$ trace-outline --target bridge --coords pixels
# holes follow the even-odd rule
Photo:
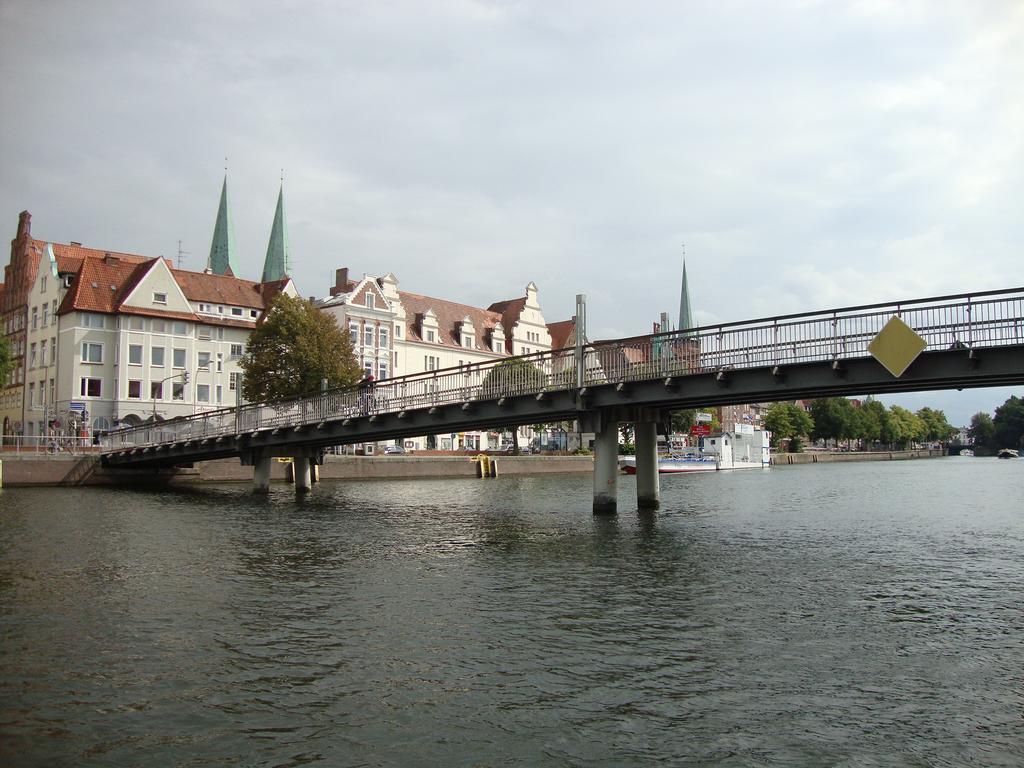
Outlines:
[[[256,490],[268,490],[272,458],[287,455],[295,460],[296,489],[310,489],[310,466],[321,463],[326,447],[434,434],[579,419],[582,431],[594,433],[594,512],[616,511],[618,424],[634,423],[637,459],[637,501],[639,508],[657,508],[660,499],[656,451],[657,430],[673,410],[718,405],[957,388],[1024,384],[1024,287],[796,314],[609,341],[583,343],[582,334],[575,347],[486,363],[397,377],[377,383],[371,394],[351,387],[278,402],[249,404],[114,432],[106,437],[101,460],[105,466],[148,469],[232,456],[253,467]],[[903,345],[907,360],[883,365],[880,333],[896,317],[905,325]]]

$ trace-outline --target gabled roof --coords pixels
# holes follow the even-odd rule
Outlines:
[[[576,324],[574,319],[570,319],[553,323],[547,324],[547,329],[551,339],[551,346],[552,350],[558,350],[566,348],[574,333]]]
[[[58,271],[63,272],[75,272],[84,258],[110,258],[137,264],[147,261],[154,257],[89,248],[76,244],[49,243],[53,248],[58,264]],[[30,246],[35,254],[41,255],[49,242],[32,239]]]
[[[507,338],[507,344],[512,344],[511,340],[513,337],[513,330],[525,306],[527,298],[526,296],[518,298],[495,303],[488,308],[488,311],[494,312],[500,315],[502,319],[501,321]]]
[[[58,310],[59,315],[75,310],[108,313],[115,313],[125,297],[138,282],[152,267],[156,260],[152,259],[145,262],[139,262],[86,257],[82,259],[81,265]]]
[[[489,310],[411,293],[399,291],[400,300],[406,311],[407,339],[423,341],[420,335],[419,317],[432,309],[437,318],[440,335],[438,343],[462,347],[459,331],[464,318],[469,317],[477,333],[477,344],[483,341],[484,333],[502,322],[501,314]]]
[[[186,297],[191,302],[203,302],[250,308],[264,309],[266,303],[260,283],[226,275],[203,273],[172,269],[172,275]]]

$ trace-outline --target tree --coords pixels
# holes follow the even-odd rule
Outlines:
[[[527,359],[517,357],[503,361],[489,370],[481,384],[478,399],[494,399],[504,396],[523,394],[541,391],[545,385],[545,374]],[[518,428],[512,428],[513,454],[518,455],[520,452],[518,438]]]
[[[860,408],[860,417],[861,437],[868,442],[880,441],[882,437],[883,426],[887,421],[887,415],[885,405],[869,396]]]
[[[994,429],[995,448],[1019,448],[1024,447],[1024,399],[1012,395],[1004,404],[996,408],[992,421]]]
[[[975,446],[992,449],[995,444],[995,427],[992,418],[989,414],[983,412],[979,412],[972,416],[968,430],[968,434]]]
[[[810,416],[813,420],[813,428],[810,435],[812,439],[837,440],[854,436],[856,424],[852,402],[845,398],[819,398],[812,403]]]
[[[801,448],[800,437],[808,434],[814,430],[813,420],[808,413],[794,403],[777,402],[773,404],[766,413],[764,419],[764,425],[772,434],[773,444],[777,446],[784,440],[789,440],[789,451],[794,452],[799,452]]]
[[[695,424],[696,414],[696,409],[688,409],[675,411],[671,413],[671,427],[674,432],[684,434],[689,434],[691,427]]]
[[[0,336],[0,384],[6,383],[8,377],[13,369],[14,363],[11,353],[11,348],[9,339],[5,336]]]
[[[925,439],[927,431],[926,425],[922,419],[908,410],[899,406],[893,405],[890,410],[890,418],[898,427],[899,436],[893,441],[906,448],[911,441],[919,441]]]
[[[947,421],[945,414],[942,410],[936,410],[929,407],[925,407],[918,410],[916,414],[923,422],[925,426],[925,439],[935,441],[947,441],[957,432],[956,428],[952,427]]]
[[[243,371],[242,394],[249,401],[276,401],[315,392],[321,388],[321,380],[326,379],[329,387],[353,386],[360,380],[362,373],[355,358],[349,334],[341,331],[332,316],[320,311],[303,299],[280,294],[273,302],[262,322],[250,336],[246,353],[238,364]]]

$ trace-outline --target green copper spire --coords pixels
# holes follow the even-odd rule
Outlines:
[[[284,210],[283,195],[283,182],[282,184],[277,203],[275,215],[267,251],[262,277],[262,282],[268,282],[280,280],[288,276],[291,270],[291,260],[290,247]]]
[[[679,326],[678,330],[685,330],[693,327],[693,320],[692,318],[685,260],[684,258],[683,264],[682,279],[679,315]]]
[[[238,275],[238,269],[234,253],[234,234],[229,209],[225,174],[207,268],[214,274],[227,274]]]

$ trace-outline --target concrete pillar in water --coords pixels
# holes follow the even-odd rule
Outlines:
[[[293,460],[295,488],[296,492],[307,492],[311,490],[310,458],[295,457]]]
[[[617,513],[618,441],[617,421],[601,419],[600,431],[595,431],[594,452],[593,498],[593,514],[613,514]]]
[[[660,505],[660,494],[657,452],[657,425],[652,422],[639,422],[635,424],[636,470],[636,484],[638,509],[649,510],[658,509]]]
[[[254,475],[254,482],[253,491],[256,493],[269,493],[270,480],[271,476],[272,457],[253,459]]]

